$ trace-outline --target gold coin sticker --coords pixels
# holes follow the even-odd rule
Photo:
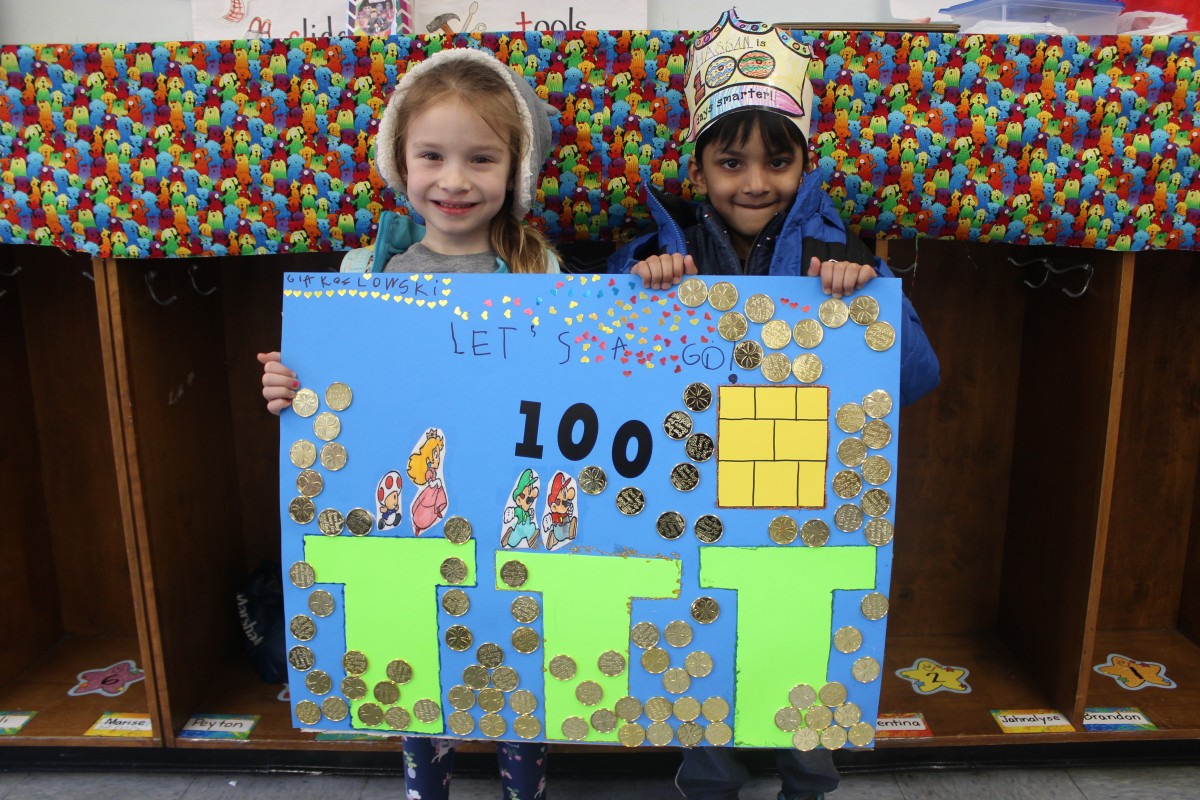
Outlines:
[[[662,674],[669,666],[670,660],[670,656],[664,649],[657,647],[652,647],[645,650],[641,657],[641,664],[646,671],[652,674]]]
[[[681,745],[689,748],[694,747],[700,743],[704,737],[704,728],[693,722],[684,722],[678,728],[676,732],[676,737]]]
[[[645,730],[645,739],[655,746],[664,746],[670,743],[674,736],[674,731],[668,723],[664,722],[652,722]]]
[[[796,379],[802,383],[812,383],[819,379],[823,371],[823,363],[817,355],[810,353],[804,353],[795,358],[791,370]]]
[[[310,588],[315,582],[315,572],[311,565],[304,561],[294,562],[289,569],[289,577],[294,586],[301,589]]]
[[[402,685],[411,681],[413,674],[411,665],[407,661],[400,659],[390,661],[385,670],[388,678],[397,684]]]
[[[538,602],[534,597],[528,596],[519,596],[513,600],[511,607],[511,614],[516,621],[523,624],[528,624],[534,622],[540,614],[540,607]]]
[[[576,686],[575,693],[576,699],[585,706],[593,706],[599,703],[603,696],[603,691],[600,685],[594,681],[586,680],[581,682]]]
[[[373,695],[376,701],[386,706],[394,705],[399,700],[400,694],[399,688],[393,683],[389,681],[380,681],[375,686],[373,690]]]
[[[663,424],[663,428],[668,437],[675,440],[681,440],[687,437],[691,433],[693,425],[692,418],[687,412],[679,410],[673,410],[666,415]]]
[[[292,410],[298,415],[305,418],[310,417],[315,413],[319,406],[319,399],[317,395],[313,390],[306,388],[302,388],[297,391],[292,399],[291,406]]]
[[[601,654],[598,658],[597,664],[600,672],[605,675],[611,677],[619,675],[623,673],[626,667],[626,662],[625,658],[621,653],[614,650],[609,650]]]
[[[456,710],[449,715],[447,723],[452,733],[458,736],[465,736],[470,734],[474,731],[475,725],[473,717],[465,711],[461,710]]]
[[[874,658],[870,656],[865,656],[856,660],[852,666],[852,674],[856,680],[862,683],[869,683],[877,679],[881,673],[881,667],[879,662]]]
[[[317,453],[315,445],[311,442],[306,440],[298,440],[291,445],[289,452],[289,458],[292,464],[297,467],[303,469],[310,467],[316,462]]]
[[[300,493],[301,497],[310,498],[316,497],[325,487],[325,479],[316,471],[309,469],[301,469],[299,475],[296,475],[296,492]]]
[[[849,310],[845,302],[837,298],[830,298],[821,303],[818,309],[818,317],[825,326],[834,329],[842,327],[849,318]]]
[[[526,715],[530,714],[537,709],[538,704],[536,695],[527,690],[517,690],[510,696],[509,703],[514,712],[520,715]]]
[[[860,405],[852,403],[846,403],[839,407],[835,414],[835,421],[839,429],[846,433],[855,433],[863,429],[866,418],[865,413]]]
[[[641,490],[635,487],[625,487],[618,492],[616,498],[616,505],[618,510],[623,514],[627,516],[634,516],[641,512],[645,505],[645,497]]]
[[[643,708],[642,703],[636,698],[628,695],[619,699],[616,703],[614,708],[615,714],[618,718],[627,722],[633,722],[642,714]]]
[[[883,456],[873,455],[865,459],[862,465],[862,471],[863,479],[868,483],[875,486],[879,486],[885,483],[891,477],[891,466],[887,459]]]
[[[872,420],[864,425],[862,434],[863,440],[867,447],[871,449],[880,449],[889,444],[892,438],[892,434],[891,429],[887,422],[880,420]]]
[[[453,625],[446,630],[445,637],[446,642],[450,649],[458,652],[462,652],[468,649],[473,642],[473,636],[470,630],[464,626],[460,625]]]
[[[571,657],[567,655],[558,655],[551,659],[549,666],[549,670],[552,676],[560,680],[570,680],[576,673],[577,667],[575,660]]]
[[[847,738],[847,734],[844,728],[837,726],[830,726],[821,731],[820,738],[821,744],[825,749],[832,750],[840,749],[846,744]]]
[[[520,715],[513,721],[513,730],[521,739],[532,739],[541,734],[541,724],[535,717],[528,715]]]
[[[388,709],[384,713],[384,720],[388,727],[394,730],[402,730],[408,728],[411,723],[411,717],[408,711],[401,707],[393,707]]]
[[[874,621],[882,619],[887,615],[889,608],[889,602],[886,596],[877,592],[866,594],[861,602],[860,607],[863,614],[867,619]]]
[[[823,520],[813,519],[805,522],[801,529],[800,534],[801,539],[804,544],[809,547],[822,547],[828,542],[830,534],[830,530],[827,524]]]
[[[316,630],[315,622],[311,618],[306,615],[301,614],[293,617],[290,622],[289,627],[292,634],[295,638],[301,641],[309,641],[315,636]]]
[[[355,536],[364,536],[369,534],[373,527],[374,521],[370,512],[362,508],[354,508],[349,511],[346,516],[346,526],[350,533]]]
[[[701,710],[704,717],[711,722],[719,722],[727,718],[731,710],[728,701],[721,697],[715,696],[707,699],[702,703]]]
[[[684,669],[692,678],[700,678],[705,677],[710,674],[713,668],[713,659],[709,654],[703,651],[694,651],[685,656]]]
[[[718,618],[720,611],[720,607],[717,601],[711,597],[698,597],[691,605],[691,614],[693,619],[700,624],[709,624],[713,622]]]
[[[842,653],[852,653],[857,651],[861,646],[863,642],[863,637],[860,630],[852,626],[843,626],[834,633],[833,641],[836,649]]]
[[[334,611],[335,603],[333,596],[328,591],[322,590],[316,590],[310,594],[308,601],[308,605],[313,614],[319,617],[327,617]]]
[[[297,719],[302,723],[308,725],[313,725],[320,721],[321,712],[319,706],[314,702],[310,700],[303,700],[296,704],[295,711]]]
[[[694,532],[697,538],[701,543],[710,544],[714,543],[720,539],[723,533],[723,524],[719,517],[712,515],[704,515],[697,519],[694,525]]]
[[[735,364],[743,370],[753,370],[758,369],[763,360],[764,352],[762,347],[757,341],[748,340],[740,342],[735,346],[733,356]]]
[[[326,672],[319,670],[312,670],[306,674],[305,679],[306,687],[314,694],[320,696],[328,693],[332,688],[332,681],[330,677]]]
[[[496,714],[486,714],[480,719],[479,726],[481,731],[490,738],[495,738],[505,735],[507,728],[507,724],[503,718]]]
[[[770,538],[774,543],[782,545],[791,544],[795,539],[798,532],[798,528],[796,522],[791,518],[785,515],[780,515],[771,520],[768,526],[768,533]]]
[[[446,612],[452,616],[459,617],[464,615],[469,611],[470,605],[469,599],[466,593],[460,589],[449,589],[442,597],[441,605]]]
[[[588,732],[588,727],[587,723],[583,718],[576,716],[565,718],[561,725],[561,730],[564,737],[569,740],[578,741],[584,739]]]
[[[307,524],[313,520],[316,513],[315,506],[310,498],[302,496],[291,499],[289,506],[289,515],[292,520],[299,524]]]
[[[876,418],[881,418],[886,416],[891,412],[893,405],[892,399],[888,393],[882,389],[878,389],[865,396],[862,403],[864,410],[869,417]]]
[[[689,462],[683,462],[674,466],[670,474],[670,480],[673,486],[679,491],[688,492],[696,488],[699,482],[700,476],[698,468],[693,464]]]
[[[345,447],[339,443],[333,442],[329,442],[322,446],[320,454],[320,461],[322,466],[332,471],[337,471],[343,468],[346,464],[348,460],[348,455]]]
[[[848,504],[839,507],[835,512],[834,518],[835,524],[839,529],[845,532],[852,532],[857,530],[861,527],[863,520],[863,510],[856,505]]]
[[[682,668],[674,667],[664,671],[662,680],[664,689],[671,694],[681,694],[685,692],[690,688],[691,682],[691,676]]]
[[[709,723],[704,730],[704,738],[710,745],[717,746],[723,746],[729,743],[732,739],[732,730],[729,725],[721,721]]]
[[[447,518],[443,525],[443,534],[445,538],[455,544],[463,544],[471,539],[473,532],[473,528],[470,522],[466,519],[460,516],[454,516]]]
[[[715,310],[722,311],[727,311],[733,308],[736,304],[738,300],[738,292],[735,286],[731,283],[723,281],[714,284],[709,288],[708,300],[710,304]]]
[[[366,672],[368,665],[368,661],[366,656],[363,652],[356,650],[350,650],[343,655],[342,662],[344,668],[349,675],[360,675]]]
[[[478,705],[484,712],[493,713],[500,711],[505,706],[505,699],[503,693],[497,688],[489,687],[480,690],[478,694]]]
[[[718,322],[718,332],[725,340],[733,342],[739,341],[744,338],[748,330],[748,324],[746,319],[742,314],[735,311],[729,311],[722,315]]]
[[[787,706],[780,709],[775,713],[774,720],[776,727],[783,731],[791,732],[797,730],[803,722],[800,710],[791,706]]]
[[[666,511],[657,518],[656,523],[656,530],[661,537],[668,540],[673,540],[679,538],[686,528],[686,523],[683,517],[679,512],[673,511]]]
[[[782,349],[792,342],[792,329],[787,323],[781,320],[771,320],[764,325],[761,332],[761,338],[764,345],[768,348],[776,350]]]
[[[322,712],[328,720],[335,722],[339,722],[345,719],[349,712],[349,709],[344,699],[340,697],[333,696],[325,699],[321,705]]]
[[[688,722],[696,720],[699,716],[701,712],[701,703],[691,696],[678,698],[673,705],[673,713],[675,717],[681,721]]]
[[[696,308],[703,304],[708,298],[708,287],[702,279],[691,277],[680,282],[677,291],[677,296],[681,304],[690,308]]]
[[[835,495],[842,499],[850,499],[856,497],[862,489],[862,480],[858,473],[848,469],[840,471],[834,475],[832,482],[832,488]]]
[[[805,722],[807,727],[815,731],[821,731],[828,727],[833,722],[832,713],[830,709],[824,705],[815,705],[808,708],[805,712]]]
[[[864,333],[864,338],[868,347],[877,352],[885,351],[893,345],[896,337],[894,329],[888,322],[877,321],[868,325]]]
[[[463,683],[472,690],[481,690],[487,687],[490,682],[490,677],[488,671],[482,665],[476,664],[472,664],[465,668],[463,672]]]
[[[312,668],[315,663],[315,657],[311,649],[306,646],[299,645],[291,648],[288,654],[288,660],[292,667],[300,671],[306,671]]]
[[[603,469],[597,466],[586,466],[580,473],[578,477],[578,482],[581,490],[586,494],[593,495],[597,495],[603,492],[607,484],[607,480],[606,475]]]
[[[325,394],[325,401],[327,406],[334,411],[343,411],[350,406],[352,399],[352,392],[349,386],[341,382],[334,382],[327,387]]]
[[[317,521],[318,528],[323,535],[330,536],[336,536],[341,534],[345,526],[345,519],[341,512],[335,509],[329,508],[323,510],[318,514]]]
[[[636,747],[641,745],[645,740],[645,731],[642,726],[636,723],[627,723],[618,730],[618,739],[623,746],[630,747]]]
[[[792,373],[792,361],[784,353],[772,353],[762,359],[760,367],[763,377],[773,383],[779,383],[785,381]]]
[[[885,546],[892,541],[894,534],[894,530],[892,524],[888,520],[881,518],[874,518],[869,521],[864,530],[865,537],[868,543],[874,546],[879,547]]]
[[[652,623],[646,621],[642,621],[634,625],[631,631],[631,639],[636,646],[642,649],[646,649],[654,646],[658,643],[660,635],[657,627]]]
[[[694,433],[688,437],[685,443],[685,454],[692,460],[696,462],[707,462],[712,456],[715,449],[713,440],[708,434],[702,433]]]
[[[341,426],[340,419],[334,414],[330,412],[323,412],[314,419],[313,428],[315,436],[322,441],[329,442],[336,438],[341,433]]]
[[[519,676],[515,669],[507,665],[503,665],[493,670],[492,679],[493,685],[502,692],[510,692],[516,689],[519,684]]]
[[[527,654],[535,652],[540,645],[540,637],[534,629],[522,626],[514,630],[511,637],[511,643],[516,651],[523,654]]]
[[[476,656],[479,663],[486,668],[493,669],[499,666],[503,663],[504,657],[502,649],[497,645],[493,643],[485,643],[480,645],[476,652]]]
[[[834,708],[834,721],[840,726],[847,728],[857,723],[861,718],[861,709],[857,704],[848,701]]]
[[[875,737],[875,728],[869,723],[861,721],[854,724],[850,727],[847,735],[850,742],[854,745],[860,747],[868,745]]]
[[[875,518],[885,515],[890,508],[890,497],[885,490],[878,488],[873,488],[864,493],[861,503],[863,512],[869,516]]]
[[[839,461],[846,467],[857,467],[864,463],[867,451],[866,447],[862,440],[857,438],[848,438],[839,443],[837,451]]]
[[[448,699],[451,707],[459,711],[465,711],[474,707],[476,700],[476,696],[474,691],[465,685],[456,685],[449,690]]]
[[[590,724],[593,729],[601,733],[609,733],[616,730],[619,720],[617,715],[611,709],[603,708],[593,712],[590,717]]]
[[[795,707],[801,709],[807,708],[816,702],[817,696],[815,689],[811,686],[807,684],[798,684],[789,691],[788,699],[790,704]]]
[[[441,713],[439,705],[431,699],[421,699],[414,704],[413,713],[421,722],[429,723],[437,720]]]
[[[452,556],[444,560],[440,566],[440,574],[445,582],[454,585],[460,584],[467,578],[468,568],[464,560],[460,558]]]
[[[664,630],[664,637],[669,645],[676,647],[683,647],[691,643],[693,636],[693,631],[690,625],[686,621],[680,620],[676,620],[667,624]]]
[[[793,733],[792,740],[793,747],[800,751],[807,752],[816,749],[820,743],[820,738],[819,733],[808,728],[802,728]]]
[[[806,349],[813,349],[822,343],[824,335],[824,329],[818,321],[811,319],[803,319],[794,326],[792,333],[793,337],[797,344]]]
[[[848,308],[848,314],[850,319],[857,324],[865,326],[877,321],[879,313],[879,305],[873,297],[862,295],[852,300]]]
[[[708,409],[711,405],[713,394],[711,389],[708,385],[699,382],[695,382],[688,385],[685,389],[683,395],[683,399],[685,407],[694,412],[702,412]]]
[[[774,302],[768,295],[759,293],[751,296],[746,300],[744,307],[746,316],[751,320],[757,323],[765,323],[773,317],[775,309]]]
[[[664,697],[660,696],[655,696],[646,701],[645,708],[645,714],[652,721],[659,722],[667,720],[673,712],[673,705],[671,701]],[[636,719],[636,715],[631,719]]]
[[[503,563],[501,570],[501,579],[507,585],[514,588],[518,588],[523,585],[528,579],[528,569],[522,562],[514,560]]]

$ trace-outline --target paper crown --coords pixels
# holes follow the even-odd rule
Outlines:
[[[811,47],[793,39],[785,32],[769,24],[739,20],[731,8],[722,14],[715,26],[695,39],[689,49],[687,82],[685,90],[690,116],[687,141],[695,141],[706,128],[723,115],[746,109],[764,109],[787,116],[795,123],[807,141],[811,124],[810,113],[814,91],[807,75],[812,56]]]

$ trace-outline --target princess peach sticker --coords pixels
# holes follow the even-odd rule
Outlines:
[[[408,462],[408,476],[418,490],[410,506],[410,517],[415,535],[419,536],[443,518],[448,507],[448,497],[444,482],[444,464],[446,440],[444,432],[438,428],[430,428],[418,443]]]

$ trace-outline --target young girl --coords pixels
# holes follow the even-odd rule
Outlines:
[[[409,216],[391,212],[381,215],[375,247],[351,251],[342,262],[342,272],[382,272],[427,273],[476,272],[559,273],[559,260],[542,234],[522,223],[534,196],[537,179],[550,149],[552,108],[540,100],[526,81],[489,53],[467,49],[446,49],[409,68],[390,97],[376,139],[376,166],[381,176],[426,222],[422,228]],[[403,739],[408,800],[434,800],[447,797],[456,740],[415,737]],[[504,800],[532,800],[545,797],[546,748],[543,743],[496,743]],[[278,351],[257,356],[264,366],[262,394],[270,411],[277,414],[289,406],[300,383],[295,373],[280,362]]]

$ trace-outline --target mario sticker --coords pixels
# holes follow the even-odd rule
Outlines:
[[[502,530],[500,543],[502,547],[512,549],[537,547],[539,541],[536,502],[540,491],[539,478],[533,469],[525,469],[519,474],[503,513]]]

